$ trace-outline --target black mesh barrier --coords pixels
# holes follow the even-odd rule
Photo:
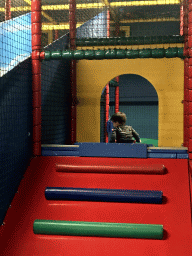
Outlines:
[[[21,63],[16,67],[0,78],[0,89],[1,93],[0,100],[0,132],[1,136],[0,151],[0,157],[1,161],[0,168],[0,223],[2,223],[8,208],[16,192],[27,166],[32,153],[32,99],[31,78],[32,80],[31,71],[31,60],[29,59]]]
[[[1,1],[0,5],[0,87],[0,157],[1,161],[0,166],[0,224],[2,224],[7,210],[16,192],[30,159],[32,152],[32,84],[31,61],[30,57],[31,51],[31,21],[30,8],[25,8],[27,2],[21,1]]]
[[[42,76],[41,74],[42,113],[42,144],[70,144],[70,81],[70,60],[52,60],[50,61],[42,61],[41,68]],[[65,50],[68,46],[68,35],[65,35],[45,48],[45,50]]]

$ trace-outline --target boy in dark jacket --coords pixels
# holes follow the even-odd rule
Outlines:
[[[109,142],[112,143],[134,143],[135,141],[135,140],[140,143],[141,141],[139,135],[131,126],[125,125],[126,121],[126,114],[122,112],[118,112],[114,114],[113,115],[111,118],[112,123],[113,122],[114,129],[113,129],[111,137]]]

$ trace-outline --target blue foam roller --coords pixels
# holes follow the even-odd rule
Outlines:
[[[149,190],[124,190],[114,189],[116,190],[108,189],[100,189],[82,188],[60,187],[47,187],[45,191],[45,196],[47,200],[61,200],[90,201],[113,202],[129,202],[146,203],[161,204],[162,202],[163,192],[161,191]]]

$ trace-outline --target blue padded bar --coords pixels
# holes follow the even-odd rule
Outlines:
[[[177,158],[180,159],[188,159],[189,158],[188,154],[177,154]]]
[[[48,150],[42,149],[42,156],[79,156],[79,151],[58,151]]]
[[[49,145],[43,146],[43,144],[41,148],[44,150],[60,151],[79,151],[79,147],[78,145],[74,146],[64,145],[53,145],[55,146],[51,145]]]
[[[175,153],[176,154],[168,153],[148,153],[148,158],[169,158],[173,159],[177,158],[177,154]]]
[[[187,150],[183,149],[173,149],[175,148],[168,149],[154,148],[153,149],[149,148],[148,151],[148,153],[162,153],[177,154],[187,154]]]
[[[113,202],[129,202],[144,203],[161,204],[162,202],[163,192],[161,191],[145,190],[124,190],[116,189],[118,190],[104,189],[98,189],[82,188],[60,187],[47,187],[45,191],[45,196],[47,200],[65,200],[86,201],[90,201]]]
[[[90,157],[113,157],[132,158],[147,158],[147,144],[141,144],[137,143],[133,144],[113,143],[79,143],[79,156]]]

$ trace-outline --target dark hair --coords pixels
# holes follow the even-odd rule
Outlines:
[[[122,112],[118,112],[114,114],[113,114],[111,118],[111,121],[114,122],[119,122],[119,124],[124,124],[125,123],[127,118],[126,119],[126,114]]]

